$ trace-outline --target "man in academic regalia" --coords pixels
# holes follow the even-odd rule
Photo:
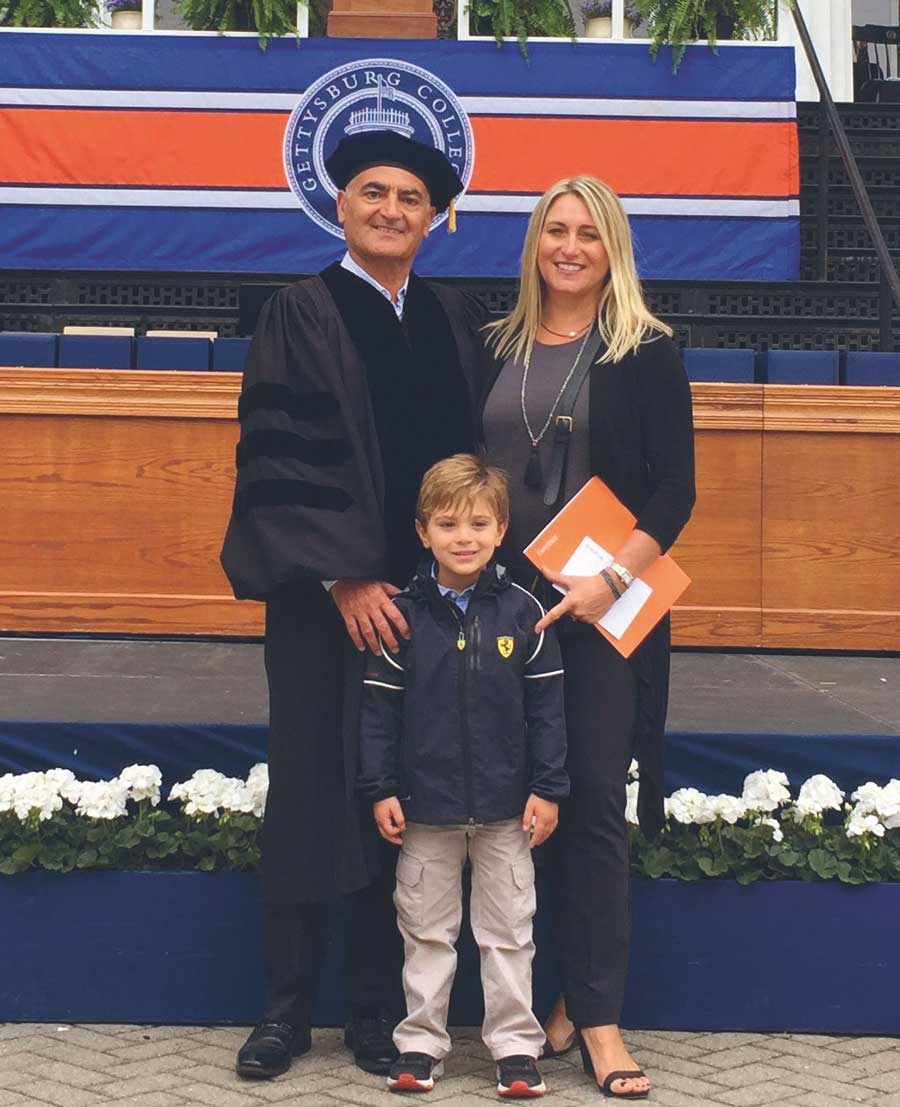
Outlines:
[[[416,495],[422,474],[439,458],[474,448],[474,408],[485,356],[478,332],[484,316],[474,301],[453,289],[429,285],[410,271],[414,257],[437,212],[445,211],[463,185],[442,152],[385,130],[344,138],[325,166],[339,189],[337,203],[348,252],[318,275],[284,288],[265,304],[247,360],[239,409],[241,428],[233,509],[221,560],[237,597],[266,601],[265,661],[270,695],[269,791],[262,834],[266,1013],[237,1056],[241,1076],[274,1077],[310,1047],[310,1013],[319,962],[323,904],[339,896],[349,896],[347,956],[348,1019],[344,1038],[362,1069],[385,1073],[396,1054],[390,1033],[404,1011],[401,985],[402,947],[391,901],[395,855],[378,837],[370,813],[355,798],[358,703],[365,643],[377,650],[379,633],[389,648],[408,630],[392,599],[415,568],[419,547],[413,524]]]

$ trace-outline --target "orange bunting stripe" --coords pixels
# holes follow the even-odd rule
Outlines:
[[[799,193],[797,134],[795,122],[473,116],[476,156],[469,193],[539,193],[559,177],[587,173],[602,177],[624,196],[788,197]],[[0,110],[0,184],[225,189],[287,189],[281,154],[287,112],[128,110],[77,108],[8,107]]]

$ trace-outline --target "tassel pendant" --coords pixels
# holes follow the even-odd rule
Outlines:
[[[543,483],[543,475],[539,452],[539,443],[533,443],[530,452],[524,476],[524,482],[526,486],[533,488],[540,488]]]

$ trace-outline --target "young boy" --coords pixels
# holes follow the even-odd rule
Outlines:
[[[508,497],[504,474],[469,455],[456,455],[433,466],[425,475],[419,494],[416,527],[428,555],[407,590],[394,599],[411,628],[398,653],[368,656],[363,697],[359,789],[371,801],[380,835],[401,848],[396,871],[395,903],[405,946],[404,985],[408,1014],[393,1032],[399,1055],[386,1081],[391,1091],[430,1091],[451,1045],[446,1026],[461,917],[461,872],[468,856],[472,868],[471,924],[480,951],[485,1010],[483,1038],[497,1064],[498,1092],[503,1097],[538,1097],[546,1091],[535,1062],[546,1038],[531,1009],[532,920],[535,909],[534,871],[530,850],[551,835],[557,823],[558,802],[568,796],[562,668],[558,643],[551,633],[534,634],[543,609],[530,593],[510,582],[503,568],[492,560],[508,525]]]

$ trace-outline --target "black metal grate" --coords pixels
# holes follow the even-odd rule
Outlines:
[[[867,189],[895,189],[900,187],[900,157],[893,159],[884,158],[859,160],[860,173]],[[801,160],[800,175],[802,189],[816,185],[818,181],[818,166],[815,158]],[[828,167],[828,181],[830,185],[848,185],[848,180],[842,162],[836,159],[830,159]]]
[[[900,105],[840,104],[837,109],[845,130],[851,135],[859,131],[892,131],[900,134]],[[821,112],[821,106],[817,103],[799,103],[797,117],[799,130],[818,129]]]
[[[829,223],[827,231],[827,243],[829,249],[862,252],[874,251],[872,240],[861,218],[846,220],[840,223],[833,221]],[[900,255],[900,223],[887,220],[879,220],[880,226],[889,250]],[[804,220],[801,225],[801,243],[803,249],[815,249],[817,244],[816,222]]]
[[[50,278],[35,277],[18,279],[0,279],[0,305],[27,304],[43,305],[51,303],[53,298]]]
[[[827,212],[830,219],[858,218],[859,210],[854,196],[848,187],[834,186],[828,190]],[[900,219],[900,189],[874,189],[869,191],[869,196],[878,219]],[[800,206],[801,216],[814,217],[817,212],[817,188],[810,186],[801,193]]]
[[[900,142],[900,133],[892,131],[885,131],[874,134],[849,134],[854,155],[858,158],[864,157],[881,158],[896,156]],[[819,149],[819,136],[817,132],[801,132],[799,136],[799,149],[802,157],[817,157]],[[829,135],[827,149],[832,157],[838,156],[838,150],[834,142],[833,137]]]

